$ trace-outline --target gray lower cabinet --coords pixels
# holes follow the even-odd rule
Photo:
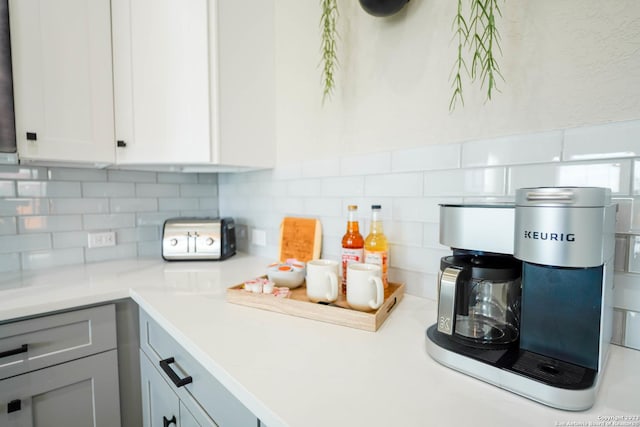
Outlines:
[[[54,426],[77,427],[111,427],[120,425],[117,371],[117,349],[20,375],[0,381],[0,427],[43,427]]]
[[[140,309],[140,347],[143,411],[143,426],[148,427],[168,426],[175,427],[207,426],[234,427],[258,427],[259,422],[256,416],[237,399],[167,332],[161,327],[144,311]]]
[[[215,422],[194,402],[182,402],[170,385],[142,351],[140,351],[142,392],[143,420],[143,426],[215,427]]]
[[[77,427],[117,427],[121,426],[120,411],[115,311],[114,304],[54,314],[0,324],[0,427],[43,427],[54,426]]]

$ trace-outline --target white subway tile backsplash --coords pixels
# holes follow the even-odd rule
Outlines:
[[[50,210],[50,206],[46,199],[15,198],[6,198],[4,199],[0,198],[0,216],[32,215],[40,215],[49,213]]]
[[[423,228],[423,245],[428,248],[441,249],[446,249],[446,247],[440,244],[439,237],[439,223],[424,223]]]
[[[218,190],[217,185],[199,184],[180,184],[180,193],[181,197],[218,197]]]
[[[304,214],[311,217],[324,216],[342,216],[342,201],[338,198],[306,198],[303,200],[304,208]]]
[[[136,183],[135,186],[135,196],[140,197],[179,197],[179,188],[180,188],[178,184],[158,184]]]
[[[623,345],[640,350],[640,312],[632,312],[630,311],[626,313],[625,328],[625,340]]]
[[[640,273],[640,236],[629,236],[629,243],[627,257],[628,255],[628,271],[635,273]]]
[[[463,200],[459,198],[429,197],[423,197],[419,198],[393,198],[393,217],[394,221],[418,221],[435,223],[439,223],[439,204],[454,203],[459,203]]]
[[[563,131],[551,131],[531,134],[516,135],[466,143],[462,144],[461,164],[463,168],[475,167],[534,163],[555,162],[560,160],[561,155]]]
[[[616,236],[615,243],[614,271],[618,271],[622,272],[626,271],[627,267],[627,260],[628,238],[625,236]]]
[[[167,218],[180,215],[218,216],[217,173],[192,174],[70,168],[49,168],[0,165],[0,271],[15,271],[125,257],[136,256],[139,244],[141,253],[160,255],[161,226]],[[115,230],[117,246],[102,251],[88,250],[88,230],[106,230]],[[270,179],[248,182],[247,194],[251,196],[251,191],[273,185]],[[252,198],[242,197],[246,201]]]
[[[450,251],[418,247],[413,247],[390,244],[389,263],[390,267],[432,274],[438,274],[440,267],[440,258],[447,255],[450,255]]]
[[[133,197],[135,194],[135,187],[133,183],[108,182],[102,183],[86,182],[82,184],[82,191],[83,197]]]
[[[0,165],[0,179],[5,180],[15,180],[46,179],[47,175],[47,171],[46,168],[25,166],[20,165],[16,166],[12,165]]]
[[[16,252],[17,253],[0,254],[0,273],[10,272],[19,270],[21,268],[20,259],[20,254]]]
[[[386,221],[384,224],[384,231],[389,243],[397,245],[421,247],[423,244],[423,222],[398,222]]]
[[[460,167],[460,152],[461,148],[460,144],[447,144],[443,145],[434,145],[411,149],[395,151],[391,153],[392,171],[397,172],[422,171],[445,169],[452,169]]]
[[[151,213],[153,212],[145,213],[137,213],[135,225],[138,226],[152,226],[150,225],[162,226],[166,220],[170,218],[179,216],[179,211],[167,211],[165,212],[161,212]]]
[[[617,204],[616,221],[616,232],[620,233],[624,233],[629,232],[632,228],[632,218],[634,201],[633,198],[612,198],[612,203]]]
[[[198,173],[197,176],[197,183],[202,184],[206,184],[217,185],[218,181],[218,174],[216,173]]]
[[[136,243],[128,243],[126,244],[119,244],[115,246],[98,248],[85,249],[86,262],[93,262],[120,259],[129,259],[137,257],[137,247]]]
[[[302,198],[290,197],[278,197],[274,198],[271,205],[273,210],[282,214],[283,216],[288,215],[301,215],[305,213],[304,201]]]
[[[13,181],[0,181],[0,197],[15,197],[16,194],[15,190],[15,186]]]
[[[372,175],[365,177],[365,195],[369,197],[377,196],[388,197],[417,197],[422,195],[423,191],[423,173],[400,173],[394,174]]]
[[[115,213],[134,212],[154,212],[158,210],[158,199],[154,198],[113,198],[109,200],[110,211]]]
[[[18,226],[19,233],[39,233],[65,231],[78,230],[82,228],[82,219],[80,215],[53,215],[51,216],[25,216],[19,217]]]
[[[635,159],[633,168],[634,174],[632,186],[632,190],[634,195],[640,195],[640,160],[636,160]]]
[[[117,170],[107,170],[107,180],[113,182],[124,182],[128,183],[135,182],[140,182],[155,183],[157,178],[156,174],[155,172],[139,171]]]
[[[630,191],[631,164],[629,160],[599,163],[571,163],[549,164],[530,166],[518,166],[510,168],[509,194],[515,194],[515,190],[519,188],[545,186],[586,186],[607,187],[611,188],[612,194],[621,195],[628,195]]]
[[[50,214],[72,214],[95,213],[105,213],[109,211],[109,206],[108,199],[104,198],[81,198],[57,199],[49,199]]]
[[[121,228],[134,227],[136,222],[135,214],[131,213],[124,213],[120,214],[116,213],[112,213],[108,214],[89,214],[83,215],[84,230],[97,230]]]
[[[158,198],[158,210],[162,211],[183,210],[199,210],[199,199],[195,198]]]
[[[162,253],[161,249],[161,245],[159,241],[146,241],[137,243],[137,252],[139,257],[160,258]]]
[[[367,198],[344,198],[342,201],[342,210],[341,215],[344,219],[346,225],[349,204],[358,206],[358,217],[360,221],[360,227],[368,227],[372,212],[371,205],[380,205],[381,209],[378,217],[384,222],[393,219],[393,208],[392,204],[393,198],[389,197],[369,197]],[[365,231],[368,231],[368,228],[364,228]]]
[[[208,211],[211,212],[212,217],[213,216],[218,216],[218,202],[217,198],[202,198],[198,199],[198,205],[200,210]]]
[[[370,153],[340,158],[340,173],[342,176],[361,175],[386,174],[391,172],[391,152],[379,152],[377,153]]]
[[[322,183],[321,179],[300,179],[287,182],[287,188],[286,192],[287,196],[294,197],[317,197],[321,195],[321,191]]]
[[[9,235],[16,234],[17,230],[16,217],[0,217],[0,235]]]
[[[496,168],[462,169],[442,171],[425,172],[424,177],[424,196],[467,196],[478,195],[487,196],[504,195],[506,191],[506,172],[505,168],[500,167]]]
[[[425,298],[436,299],[436,294],[435,279],[433,275],[401,269],[389,268],[389,281],[396,283],[405,283],[405,292],[409,294]]]
[[[194,184],[198,183],[198,174],[190,173],[180,173],[162,172],[158,172],[157,175],[157,183],[180,184]]]
[[[364,196],[364,188],[365,178],[360,176],[354,176],[352,177],[340,177],[326,178],[321,181],[321,195],[325,197],[360,197]]]
[[[52,234],[53,244],[53,249],[77,248],[88,247],[88,231],[69,231],[67,232],[55,232]]]
[[[41,233],[42,234],[19,235],[12,235],[0,236],[0,254],[16,253],[20,252],[51,248],[51,239],[49,234]]]
[[[60,181],[74,181],[81,182],[96,181],[98,182],[107,180],[107,171],[99,169],[87,169],[65,168],[50,168],[47,175],[44,176],[40,179],[46,179],[47,176],[49,180]]]
[[[55,181],[17,181],[17,187],[18,195],[21,197],[57,197],[61,198],[68,197],[73,197],[77,198],[82,197],[81,188],[81,184],[77,182]]]
[[[640,121],[636,120],[595,126],[591,126],[565,130],[563,160],[582,160],[605,159],[627,157],[636,157],[640,156]]]

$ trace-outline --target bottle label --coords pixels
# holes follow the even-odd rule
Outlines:
[[[373,264],[380,265],[382,269],[382,280],[385,288],[387,287],[388,281],[388,251],[365,251],[364,262],[368,264]]]
[[[342,276],[341,291],[342,295],[346,295],[346,291],[347,269],[348,265],[352,263],[362,263],[364,259],[364,249],[358,249],[342,248]]]

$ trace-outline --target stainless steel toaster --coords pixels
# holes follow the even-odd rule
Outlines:
[[[177,260],[222,260],[234,255],[236,251],[235,224],[233,218],[195,218],[171,218],[166,220],[163,225],[162,248],[162,258],[168,261]]]

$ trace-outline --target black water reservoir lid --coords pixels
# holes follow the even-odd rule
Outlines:
[[[518,279],[521,275],[521,261],[510,256],[488,255],[455,255],[442,258],[440,267],[442,271],[448,267],[454,267],[470,269],[472,278],[476,279],[498,281],[508,281]]]

